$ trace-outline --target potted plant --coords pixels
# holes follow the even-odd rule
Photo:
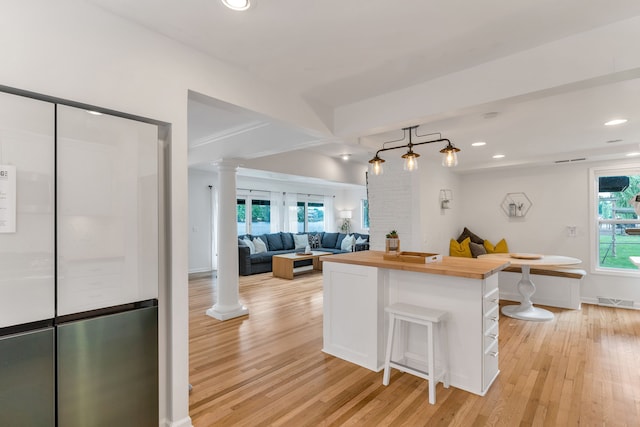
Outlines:
[[[400,250],[400,242],[397,231],[393,230],[386,234],[385,248],[386,252],[399,252]]]

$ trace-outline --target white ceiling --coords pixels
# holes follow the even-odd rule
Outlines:
[[[249,73],[267,84],[297,93],[318,111],[324,111],[399,89],[535,47],[574,34],[640,15],[640,3],[636,0],[545,0],[529,1],[409,0],[393,2],[386,0],[312,1],[290,0],[257,0],[257,7],[243,13],[226,10],[219,0],[88,0],[102,8],[187,45]],[[640,151],[640,79],[629,80],[530,99],[511,100],[460,112],[446,112],[420,125],[419,133],[439,132],[460,148],[460,171],[472,170],[500,165],[515,166],[581,158],[619,158],[631,151]],[[189,105],[190,164],[195,164],[226,156],[254,158],[294,149],[316,150],[333,157],[348,151],[354,161],[366,162],[384,141],[401,137],[400,123],[397,131],[344,141],[274,121],[268,117],[211,99],[193,96]],[[621,115],[631,120],[625,125],[609,129],[602,126],[603,121]],[[469,144],[479,140],[487,141],[486,147],[472,148]],[[505,159],[497,161],[491,155],[505,153]],[[489,112],[499,113],[494,117],[486,118]]]

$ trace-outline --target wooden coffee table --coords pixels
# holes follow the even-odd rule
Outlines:
[[[295,271],[294,264],[296,261],[309,260],[313,260],[313,270],[322,270],[322,264],[319,258],[326,255],[334,255],[330,252],[316,251],[312,251],[311,254],[303,254],[293,253],[274,255],[272,259],[273,276],[286,279],[293,279]]]

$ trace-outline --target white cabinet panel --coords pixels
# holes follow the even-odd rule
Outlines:
[[[16,204],[12,207],[16,213],[16,232],[0,233],[0,327],[26,323],[54,317],[54,221],[53,212],[54,190],[54,104],[0,92],[0,165],[11,165],[15,167],[16,177]]]
[[[97,116],[77,108],[58,105],[57,175],[58,249],[58,316],[149,299],[158,297],[158,222],[157,151],[157,126],[108,115]]]

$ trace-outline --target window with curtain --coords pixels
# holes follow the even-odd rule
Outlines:
[[[237,234],[242,235],[247,234],[246,211],[246,199],[237,199]]]
[[[246,198],[237,198],[237,231],[238,235],[251,234],[257,235],[271,233],[271,207],[270,200]]]
[[[297,232],[315,232],[324,231],[324,218],[325,214],[324,203],[320,202],[302,201],[297,201]]]

